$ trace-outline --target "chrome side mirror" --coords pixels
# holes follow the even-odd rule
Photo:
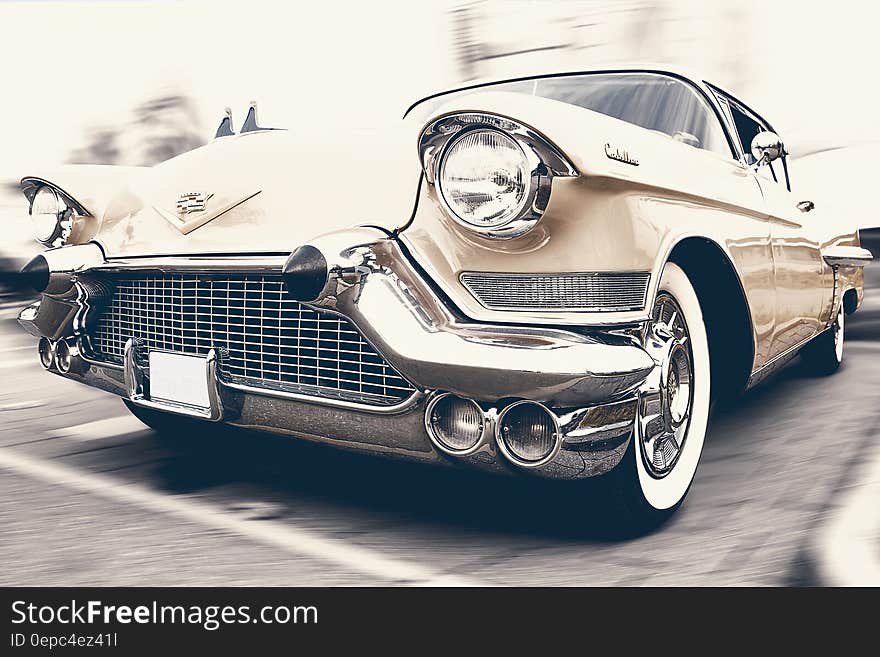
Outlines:
[[[756,161],[754,165],[756,169],[777,159],[781,156],[785,154],[784,146],[780,137],[775,133],[768,131],[761,131],[753,139],[751,143],[751,152]]]

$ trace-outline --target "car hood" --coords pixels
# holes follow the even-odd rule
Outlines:
[[[342,131],[325,140],[284,131],[265,131],[225,137],[153,167],[119,169],[111,184],[104,180],[105,193],[90,193],[87,172],[69,174],[75,181],[66,186],[63,179],[45,177],[81,202],[98,218],[93,239],[102,245],[108,258],[172,254],[265,253],[289,252],[319,234],[351,226],[370,224],[393,230],[410,220],[421,174],[414,139],[406,139],[405,131],[390,129],[380,137],[374,133],[352,132],[341,140]],[[203,211],[178,214],[178,197],[189,192],[207,200]],[[72,187],[86,188],[82,194]]]

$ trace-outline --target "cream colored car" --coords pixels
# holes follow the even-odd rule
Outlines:
[[[391,138],[374,148],[328,141],[310,148],[300,134],[258,127],[254,107],[238,134],[227,115],[210,144],[150,168],[72,166],[49,172],[31,172],[21,180],[37,235],[49,248],[25,268],[43,299],[21,313],[20,323],[37,337],[44,368],[116,393],[141,420],[161,430],[219,422],[405,458],[565,479],[603,476],[638,520],[659,521],[682,503],[698,467],[712,400],[755,385],[800,352],[818,372],[832,373],[843,359],[844,317],[858,308],[863,298],[863,266],[870,258],[850,217],[836,216],[790,185],[785,147],[768,122],[732,95],[700,79],[662,70],[630,69],[553,75],[478,85],[425,98],[406,111],[402,142]]]

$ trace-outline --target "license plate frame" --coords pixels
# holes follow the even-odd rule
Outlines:
[[[148,354],[150,400],[159,403],[165,403],[206,410],[211,408],[208,379],[209,375],[208,359],[205,357],[175,353],[159,350],[150,350]]]

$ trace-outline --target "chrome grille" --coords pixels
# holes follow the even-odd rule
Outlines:
[[[584,311],[589,312],[638,310],[644,308],[650,274],[639,272],[596,272],[529,274],[513,273],[465,272],[460,275],[461,282],[476,299],[487,308],[498,310],[565,311]]]
[[[393,405],[411,396],[415,389],[385,361],[346,318],[327,312],[315,310],[291,298],[279,277],[261,275],[209,276],[182,274],[161,274],[108,279],[114,289],[107,304],[88,319],[90,356],[100,362],[122,363],[127,339],[139,339],[146,348],[203,356],[212,348],[220,352],[220,378],[228,382],[376,405]]]

